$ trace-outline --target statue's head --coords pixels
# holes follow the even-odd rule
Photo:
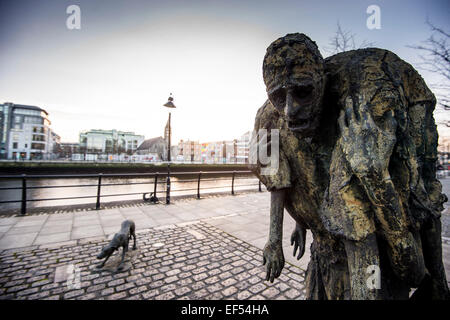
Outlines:
[[[319,120],[322,109],[322,103],[325,85],[324,66],[323,59],[316,44],[310,38],[303,34],[296,33],[287,35],[274,41],[268,48],[263,63],[263,75],[268,95],[270,101],[277,110],[284,115],[290,130],[304,137],[311,136],[315,131],[319,125]]]
[[[117,248],[115,248],[111,246],[108,244],[108,245],[102,248],[101,252],[97,255],[97,259],[101,259],[106,257],[112,254]]]

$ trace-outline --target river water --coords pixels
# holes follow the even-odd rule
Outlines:
[[[62,206],[91,203],[95,206],[96,201],[98,178],[59,178],[57,179],[41,179],[37,180],[33,179],[27,180],[27,200],[45,199],[41,201],[27,201],[27,208],[55,206]],[[146,177],[144,178],[102,178],[101,195],[101,202],[105,203],[113,201],[140,200],[143,193],[153,192],[154,188],[154,177]],[[197,180],[198,176],[184,176],[182,177],[171,177],[171,197],[182,195],[191,195],[195,197],[197,193]],[[201,195],[217,192],[227,192],[231,193],[231,177],[212,177],[202,176],[200,185],[201,189]],[[19,188],[10,190],[0,190],[0,201],[22,200],[22,180],[0,180],[0,188]],[[251,175],[236,176],[234,187],[236,193],[243,190],[254,190],[258,188],[258,179]],[[166,193],[166,177],[158,177],[157,192],[158,197],[165,197]],[[20,201],[15,203],[0,203],[0,212],[11,209],[18,209],[21,205]],[[55,200],[49,200],[55,198],[72,198],[75,197],[90,197],[90,198]],[[126,193],[136,193],[138,194],[129,195],[111,196],[117,194],[123,194]],[[130,183],[136,183],[138,184],[125,185]],[[92,185],[82,187],[79,185]],[[107,185],[109,184],[121,184],[119,185]],[[44,186],[49,188],[39,188]]]

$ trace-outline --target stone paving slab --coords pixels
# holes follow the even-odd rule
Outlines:
[[[158,226],[211,218],[218,215],[212,208],[219,208],[226,215],[239,213],[244,214],[258,210],[268,211],[264,208],[268,203],[267,193],[252,193],[243,195],[216,197],[201,199],[178,200],[170,205],[161,204],[119,208],[115,208],[65,213],[30,215],[15,217],[0,217],[0,250],[47,243],[54,243],[58,241],[58,237],[48,235],[65,232],[69,233],[69,239],[75,240],[97,236],[107,236],[118,231],[123,220],[130,218],[135,220],[137,230]],[[17,238],[11,236],[11,235],[25,235],[26,240],[20,241],[11,241]],[[236,221],[236,223],[242,227],[243,223]]]
[[[79,240],[62,246],[36,247],[6,250],[0,253],[0,299],[43,299],[54,300],[65,299],[76,300],[91,299],[104,300],[139,299],[161,300],[178,299],[226,299],[253,300],[276,299],[303,299],[304,271],[287,263],[281,276],[272,283],[264,281],[265,267],[261,265],[262,251],[252,245],[232,236],[205,222],[195,222],[173,226],[162,226],[137,233],[138,254],[132,259],[130,269],[122,272],[98,271],[93,265],[99,262],[95,257],[106,242],[104,238],[87,241]]]
[[[267,203],[267,207],[256,212],[231,216],[222,216],[215,219],[208,220],[209,223],[223,230],[228,233],[253,245],[262,250],[266,244],[269,234],[269,203]],[[293,248],[290,243],[290,236],[295,227],[295,222],[286,211],[283,222],[283,248],[285,260],[286,261],[306,271],[310,256],[310,246],[312,242],[312,236],[311,232],[307,231],[307,238],[304,256],[298,261],[293,255]]]
[[[4,248],[27,247],[32,245],[38,234],[38,232],[28,232],[28,233],[6,234],[2,237],[1,242],[3,248]]]

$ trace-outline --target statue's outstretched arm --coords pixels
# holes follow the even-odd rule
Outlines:
[[[266,277],[266,281],[270,280],[271,283],[280,275],[285,263],[282,247],[282,240],[283,218],[284,211],[285,189],[271,191],[270,223],[269,239],[264,248],[263,255],[263,265],[267,264],[266,271],[267,269]]]
[[[392,267],[399,277],[413,286],[419,284],[425,273],[425,268],[422,254],[412,235],[408,230],[409,222],[390,177],[388,169],[389,162],[396,140],[396,130],[397,124],[392,110],[387,111],[380,127],[373,120],[367,104],[361,96],[357,97],[347,97],[345,101],[345,107],[342,111],[338,120],[341,131],[341,145],[346,158],[353,172],[359,180],[374,208],[376,217],[381,233],[388,244],[388,252],[391,259]]]

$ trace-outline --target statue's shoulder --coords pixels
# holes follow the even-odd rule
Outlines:
[[[374,86],[374,83],[379,84],[381,80],[388,81],[397,88],[401,88],[410,105],[423,102],[430,102],[432,105],[435,101],[435,97],[423,79],[414,67],[389,50],[377,48],[365,48],[363,49],[353,50],[336,54],[325,59],[325,70],[330,86],[331,91],[339,91],[338,94],[342,97],[342,91],[351,88],[356,88],[351,82],[357,83],[360,88],[364,90],[365,86]]]
[[[341,64],[354,63],[359,64],[365,60],[365,59],[369,58],[374,61],[378,60],[382,60],[389,56],[393,57],[399,60],[401,60],[396,54],[386,49],[378,48],[361,48],[363,49],[352,50],[338,53],[324,59],[325,66],[331,65],[335,63]]]
[[[391,51],[379,48],[364,48],[362,49],[352,50],[339,53],[326,58],[324,61],[326,74],[331,75],[339,73],[348,75],[350,74],[363,73],[368,71],[373,72],[377,70],[382,70],[386,67],[386,63],[399,65],[397,67],[402,69],[404,66],[401,59]]]
[[[279,113],[271,103],[269,100],[266,100],[264,104],[258,109],[255,119],[255,130],[264,129],[268,129],[277,128],[278,126],[278,122],[280,119],[280,115]]]

